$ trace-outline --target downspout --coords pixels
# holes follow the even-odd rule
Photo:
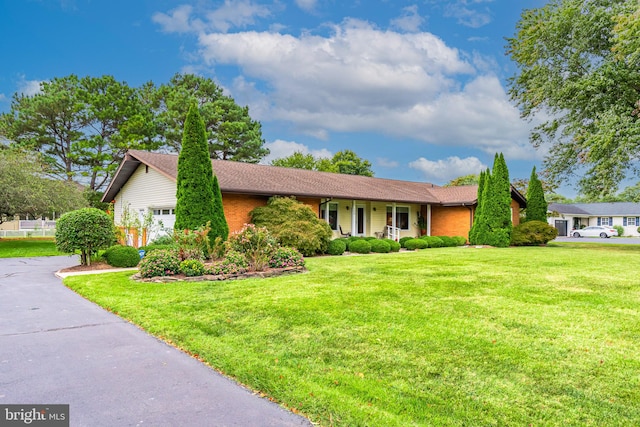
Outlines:
[[[427,231],[427,235],[430,236],[431,236],[431,226],[432,228],[431,220],[431,216],[432,212],[431,208],[431,204],[428,204],[427,207],[427,226],[428,224]]]

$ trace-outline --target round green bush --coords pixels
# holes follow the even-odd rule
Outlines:
[[[424,249],[428,247],[428,245],[427,241],[421,238],[411,238],[405,242],[405,247],[407,250]]]
[[[428,245],[429,248],[437,248],[445,246],[443,240],[436,236],[424,236],[420,238],[425,241]]]
[[[403,237],[399,239],[399,242],[402,248],[404,248],[406,247],[405,244],[408,240],[415,239],[412,237],[410,237],[406,236],[408,237]]]
[[[180,271],[188,277],[192,277],[201,276],[205,274],[205,268],[202,262],[198,260],[194,259],[188,259],[180,262]]]
[[[110,216],[105,212],[95,208],[84,208],[73,211],[64,214],[57,220],[56,225],[55,239],[57,250],[64,253],[73,253],[77,250],[81,250],[81,264],[86,265],[90,264],[91,256],[97,254],[99,250],[107,248],[115,243],[116,239],[116,229]]]
[[[128,246],[116,245],[107,249],[104,254],[104,257],[109,265],[118,268],[128,268],[137,266],[140,261],[140,257],[138,249]]]
[[[618,225],[614,225],[613,227],[618,233],[618,237],[622,237],[624,234],[624,230],[623,226]]]
[[[511,244],[515,246],[532,246],[543,245],[556,238],[558,232],[556,228],[543,221],[535,221],[528,221],[513,228],[511,235]]]
[[[387,242],[383,240],[380,239],[370,240],[371,250],[371,252],[378,253],[389,253],[391,250],[391,245]]]
[[[385,241],[389,243],[391,252],[399,252],[400,248],[401,248],[401,244],[395,240],[386,238],[387,239],[382,239]]]
[[[453,237],[445,236],[437,236],[443,243],[443,247],[452,247],[457,246],[457,242],[456,241]]]
[[[353,253],[356,253],[367,254],[371,252],[371,245],[369,241],[362,239],[361,240],[357,240],[353,241],[349,244],[349,251]]]
[[[377,237],[371,236],[367,236],[369,237],[364,237],[365,240],[370,241],[377,240]]]
[[[176,275],[180,270],[180,261],[177,252],[173,250],[157,250],[144,257],[139,264],[139,273],[142,277],[147,278],[161,276]]]
[[[341,255],[345,252],[347,247],[347,243],[342,239],[337,239],[330,241],[330,242],[328,246],[327,253],[331,255]]]
[[[153,243],[148,245],[140,247],[139,249],[145,251],[145,256],[154,251],[159,250],[178,250],[178,246],[175,244],[159,244]]]
[[[465,237],[461,236],[456,236],[452,237],[456,240],[456,246],[463,246],[467,243],[467,239]]]

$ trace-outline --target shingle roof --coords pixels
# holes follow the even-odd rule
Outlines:
[[[640,203],[624,202],[610,202],[608,203],[587,203],[565,204],[549,204],[549,210],[567,214],[576,214],[588,216],[640,216]]]
[[[213,170],[217,177],[222,192],[271,196],[273,195],[363,200],[400,202],[409,203],[453,205],[469,205],[477,203],[477,186],[448,187],[439,187],[429,183],[405,181],[321,172],[221,160],[212,160]],[[178,155],[154,153],[144,151],[130,150],[103,196],[103,200],[112,200],[140,164],[145,164],[176,182]]]

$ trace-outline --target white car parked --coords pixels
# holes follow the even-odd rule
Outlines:
[[[618,236],[617,230],[611,227],[603,226],[589,226],[582,229],[575,229],[571,231],[570,235],[574,237],[594,237],[609,238],[613,236]]]

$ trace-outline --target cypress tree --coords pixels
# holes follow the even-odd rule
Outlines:
[[[481,171],[479,178],[478,184],[477,199],[477,205],[474,214],[474,221],[469,233],[469,241],[471,245],[480,244],[478,241],[478,236],[482,221],[483,221],[482,214],[483,216],[483,192],[485,184],[486,175],[484,171]]]
[[[534,165],[530,178],[526,196],[527,198],[527,206],[525,212],[525,221],[531,221],[535,220],[540,221],[547,222],[547,215],[548,205],[545,199],[541,181],[538,179],[535,166]]]
[[[510,243],[510,237],[512,228],[511,213],[511,187],[509,177],[508,169],[502,153],[495,156],[491,180],[491,188],[489,200],[490,207],[485,210],[488,221],[490,233],[487,244],[498,247],[508,247]]]
[[[220,237],[224,240],[228,239],[229,229],[224,213],[221,192],[219,185],[218,180],[216,175],[213,175],[214,210],[214,217],[211,223],[211,230],[209,236],[212,243],[216,237]]]
[[[208,149],[204,124],[197,107],[194,103],[190,108],[185,121],[181,150],[178,159],[176,219],[174,227],[177,230],[194,230],[210,221],[212,225],[218,223],[214,198],[214,183],[212,167]],[[219,213],[224,217],[224,212]],[[220,211],[222,211],[220,201]]]
[[[481,215],[479,221],[477,233],[477,244],[482,245],[487,245],[491,244],[490,240],[491,228],[491,217],[494,210],[493,183],[493,178],[490,170],[488,168],[484,175],[484,184],[481,199],[482,200]]]

